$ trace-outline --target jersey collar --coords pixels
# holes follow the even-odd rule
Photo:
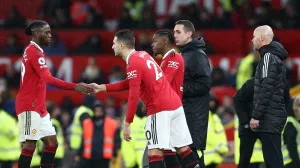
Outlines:
[[[43,50],[38,44],[33,41],[30,41],[30,43],[40,50],[42,53],[43,51]]]
[[[172,52],[176,52],[174,51],[176,50],[172,49],[170,50],[164,55],[162,59],[164,59]]]
[[[130,53],[129,53],[126,59],[126,62],[128,65],[130,57],[137,51],[135,50],[134,50]]]

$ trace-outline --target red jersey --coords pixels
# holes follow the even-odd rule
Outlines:
[[[174,110],[178,108],[182,105],[180,98],[172,88],[163,72],[152,57],[147,53],[143,51],[135,51],[128,56],[126,61],[127,65],[127,79],[123,81],[114,84],[110,84],[106,85],[107,92],[113,91],[117,91],[124,90],[129,88],[129,93],[127,109],[126,116],[126,122],[131,123],[133,120],[137,107],[139,98],[140,98],[146,106],[147,116],[163,111],[169,111]]]
[[[178,53],[173,49],[171,50],[169,50],[163,57],[163,59],[160,66],[166,77],[168,81],[174,90],[182,100],[183,87],[184,75],[184,61],[181,55]]]
[[[18,115],[25,111],[34,111],[38,113],[42,116],[47,115],[46,104],[46,83],[60,88],[71,90],[75,90],[76,84],[63,81],[59,79],[52,77],[52,76],[46,64],[45,56],[42,48],[35,43],[36,42],[31,41],[30,45],[28,45],[24,52],[23,58],[22,59],[20,85],[20,89],[16,98],[16,114]]]

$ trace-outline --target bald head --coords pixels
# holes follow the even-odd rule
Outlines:
[[[272,39],[271,40],[273,39],[274,35],[273,31],[271,27],[267,25],[263,25],[265,26],[260,26],[256,28],[254,32],[256,32],[260,34],[258,35],[263,35],[268,37]]]
[[[255,29],[253,34],[253,38],[252,40],[254,47],[255,50],[257,50],[261,47],[265,45],[267,45],[273,40],[274,34],[272,28],[270,26],[264,25],[265,26],[260,26]]]

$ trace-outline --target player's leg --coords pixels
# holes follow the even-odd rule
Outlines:
[[[40,122],[41,118],[39,114],[35,112],[31,111],[26,111],[18,115],[19,138],[20,142],[22,142],[22,149],[20,157],[18,163],[18,168],[30,168],[30,166],[33,154],[35,150],[37,140],[41,139],[40,138],[40,129],[39,131],[40,126]]]
[[[54,157],[58,146],[58,142],[56,136],[55,128],[54,128],[51,120],[49,114],[47,114],[47,115],[41,118],[41,124],[40,131],[40,135],[44,144],[44,148],[41,160],[41,168],[53,168],[54,166]]]
[[[163,153],[164,157],[164,161],[166,165],[167,168],[180,168],[181,166],[181,165],[178,159],[176,154],[176,150],[175,149],[173,150],[174,149],[170,149],[168,150],[164,150]]]
[[[180,156],[181,157],[183,166],[189,168],[199,167],[197,158],[190,147],[188,145],[192,144],[192,139],[187,125],[185,116],[184,111],[182,107],[179,108],[173,112],[173,115],[171,121],[171,133],[170,146],[175,147]]]
[[[169,148],[170,132],[170,125],[168,113],[164,112],[160,112],[160,113],[153,114],[147,117],[146,128],[146,136],[148,143],[148,149],[149,167],[152,168],[164,168],[163,155],[163,150],[161,149]]]
[[[149,164],[149,168],[164,168],[165,166],[164,167],[163,156],[163,150],[161,149],[155,148],[151,148],[153,149],[149,149],[148,152]]]

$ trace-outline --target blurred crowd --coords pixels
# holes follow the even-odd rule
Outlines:
[[[154,29],[163,27],[166,28],[173,28],[175,21],[182,19],[187,19],[195,23],[195,29],[201,28],[208,29],[212,28],[216,29],[239,28],[252,28],[261,25],[267,24],[275,28],[282,29],[280,28],[289,29],[300,28],[300,21],[298,13],[300,3],[296,0],[287,0],[283,2],[281,9],[273,9],[270,0],[262,0],[257,7],[255,0],[224,0],[213,10],[207,8],[203,5],[199,4],[200,1],[188,0],[180,5],[178,5],[178,9],[172,9],[167,17],[162,20],[157,19],[152,7],[154,2],[153,0],[124,0],[124,5],[120,12],[119,20],[112,21],[105,18],[102,13],[103,6],[96,0],[44,0],[43,6],[36,10],[39,19],[48,21],[53,28],[59,29],[72,28],[122,29],[126,28],[135,29]],[[9,11],[8,17],[2,23],[0,27],[5,28],[23,28],[29,20],[20,14],[16,7],[12,7]]]

